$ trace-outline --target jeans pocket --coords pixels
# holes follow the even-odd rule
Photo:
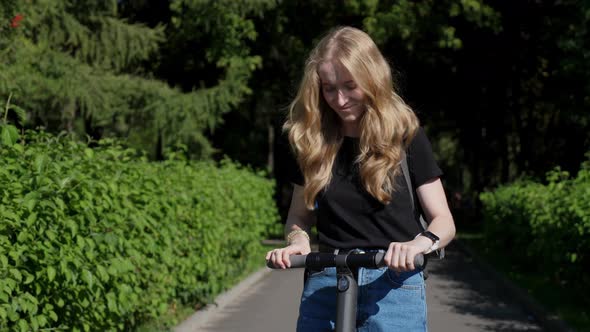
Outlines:
[[[306,269],[305,273],[307,278],[312,278],[320,276],[325,274],[327,270],[323,269]]]
[[[424,286],[424,280],[421,273],[418,271],[402,272],[398,273],[388,268],[385,274],[388,280],[394,288],[406,289],[407,290],[421,291]]]
[[[324,269],[308,269],[306,268],[304,272],[304,286],[308,282],[310,278],[314,278],[325,275],[326,274],[326,270]]]

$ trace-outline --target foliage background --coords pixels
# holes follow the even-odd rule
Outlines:
[[[124,148],[111,141],[103,140],[94,148],[65,136],[58,137],[43,133],[27,132],[23,138],[26,144],[2,145],[0,152],[0,279],[0,330],[37,330],[45,328],[77,331],[134,329],[148,321],[159,321],[180,306],[200,307],[212,301],[214,296],[230,286],[261,259],[261,239],[268,237],[278,216],[272,195],[274,184],[264,176],[226,160],[217,165],[211,162],[190,162],[179,156],[157,163],[150,162],[135,150]],[[173,320],[161,324],[170,325]]]
[[[27,128],[42,126],[52,132],[67,131],[95,138],[121,137],[132,147],[143,149],[154,159],[164,159],[167,150],[184,143],[188,157],[222,159],[224,155],[275,174],[281,189],[284,184],[285,148],[280,128],[286,114],[284,109],[294,94],[307,52],[321,35],[336,25],[353,25],[371,34],[394,68],[398,90],[416,111],[435,146],[450,191],[458,191],[477,205],[477,193],[526,175],[542,179],[545,173],[557,166],[575,174],[590,147],[588,134],[590,82],[588,75],[590,2],[586,1],[559,1],[499,3],[480,0],[404,1],[346,0],[335,2],[261,0],[228,1],[140,0],[80,1],[2,0],[0,35],[0,92],[5,97],[12,93],[13,103],[27,110]],[[10,26],[15,15],[24,15],[17,27]]]
[[[27,129],[42,129],[57,136],[61,132],[88,140],[88,148],[98,148],[100,139],[116,139],[123,149],[144,150],[146,162],[159,162],[177,158],[196,161],[220,161],[229,158],[257,170],[263,169],[277,183],[274,198],[283,222],[290,199],[289,173],[294,166],[281,127],[286,115],[286,107],[295,93],[307,52],[326,31],[337,25],[351,25],[368,31],[393,66],[397,89],[418,115],[433,144],[438,161],[445,172],[443,179],[459,229],[483,229],[489,234],[512,238],[515,230],[550,235],[547,230],[560,224],[559,234],[568,234],[556,244],[545,236],[527,250],[527,257],[553,250],[556,258],[553,284],[568,279],[569,264],[585,262],[584,253],[566,244],[578,241],[583,249],[587,211],[587,178],[579,175],[573,181],[556,174],[584,174],[590,143],[590,0],[496,2],[483,0],[343,0],[339,1],[233,0],[81,0],[0,0],[0,99],[9,101],[1,112],[0,136],[3,146],[13,146]],[[540,202],[556,207],[554,211],[538,210]],[[520,268],[531,269],[524,261]],[[502,215],[503,221],[492,218]]]

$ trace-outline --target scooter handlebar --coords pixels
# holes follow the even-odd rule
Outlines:
[[[313,252],[306,255],[293,255],[289,256],[291,268],[309,268],[307,267],[320,268],[342,266],[347,266],[352,268],[359,267],[372,268],[374,269],[386,266],[384,259],[385,252],[380,251],[378,252],[374,252],[358,254],[337,254]],[[425,263],[424,254],[417,254],[414,259],[414,268],[422,268]],[[271,261],[267,261],[267,266],[270,268],[276,268]]]
[[[307,260],[307,255],[292,255],[288,258],[290,259],[291,267],[292,268],[305,268],[306,258]],[[268,261],[270,262],[268,263],[272,265],[272,262]]]

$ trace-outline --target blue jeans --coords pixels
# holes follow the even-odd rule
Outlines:
[[[367,269],[361,268],[358,273],[358,282],[359,286],[356,323],[357,331],[401,331],[427,331],[427,314],[424,279],[421,271],[404,272],[399,274],[385,267],[380,269]],[[302,296],[297,327],[297,332],[333,331],[335,327],[336,311],[336,268],[327,268],[322,271],[311,273],[305,283]]]

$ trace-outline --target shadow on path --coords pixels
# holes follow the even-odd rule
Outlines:
[[[526,311],[513,294],[503,287],[493,275],[487,275],[481,267],[455,243],[447,247],[447,257],[443,260],[431,259],[428,264],[429,277],[426,282],[428,310],[429,332],[526,331],[542,331],[541,327],[534,320],[532,315]],[[218,309],[205,323],[191,331],[226,331],[247,332],[294,331],[298,314],[298,310],[302,287],[302,270],[270,271],[259,282],[234,296],[228,305]]]
[[[512,294],[507,291],[492,275],[488,275],[467,255],[457,245],[452,243],[447,249],[447,254],[444,260],[430,259],[428,263],[428,270],[430,275],[427,281],[429,310],[429,325],[431,331],[538,331],[542,330],[534,320],[533,316],[525,310]]]

